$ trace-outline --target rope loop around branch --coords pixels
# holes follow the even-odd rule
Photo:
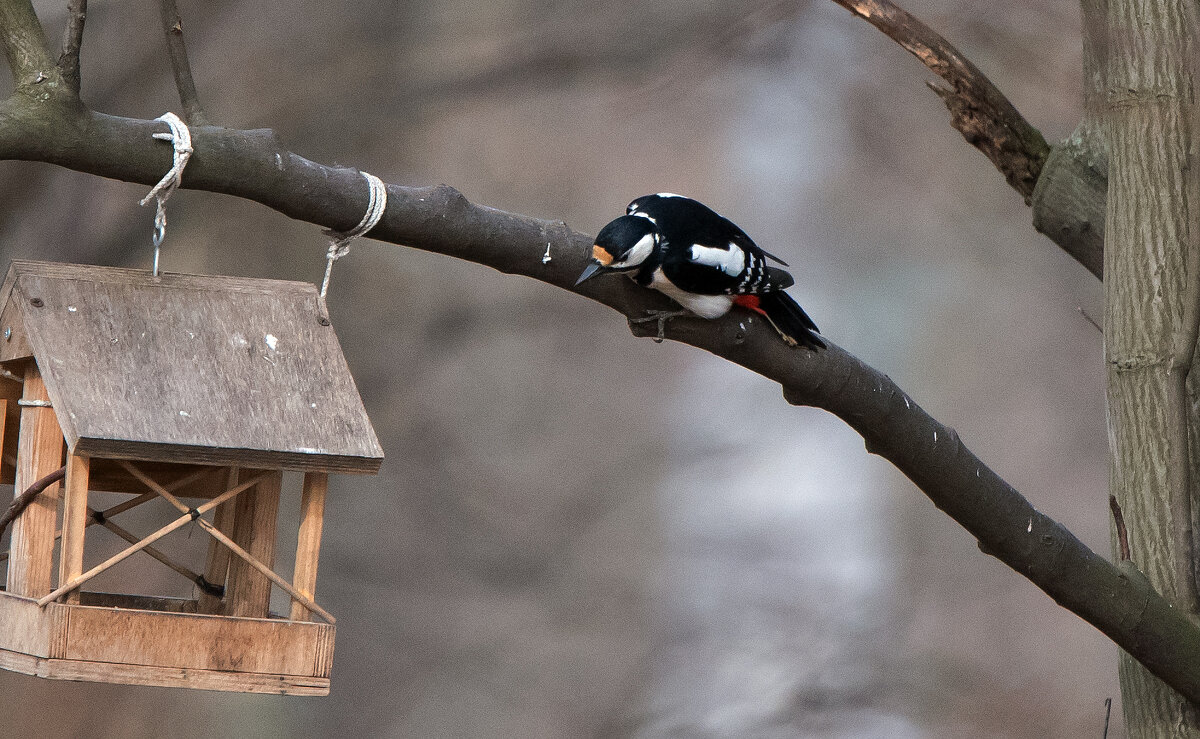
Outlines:
[[[155,198],[157,204],[153,240],[154,249],[153,276],[158,277],[161,245],[165,237],[166,223],[165,203],[180,185],[184,169],[194,151],[190,129],[178,116],[170,111],[154,120],[165,122],[170,129],[170,133],[153,133],[152,137],[159,140],[170,141],[173,147],[173,163],[171,168],[139,203],[142,207]]]
[[[324,232],[331,237],[326,256],[326,267],[319,293],[320,302],[324,305],[334,262],[349,254],[351,242],[356,238],[367,233],[379,223],[386,209],[387,201],[387,193],[386,186],[380,178],[364,171],[359,172],[369,185],[369,201],[364,215],[358,224],[350,230],[342,232],[329,229]]]

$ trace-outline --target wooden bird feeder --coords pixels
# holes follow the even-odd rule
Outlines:
[[[281,694],[327,695],[334,643],[334,618],[313,600],[328,473],[375,473],[383,456],[332,328],[320,309],[315,288],[308,283],[172,274],[153,277],[146,271],[22,261],[13,263],[0,290],[0,418],[0,482],[13,483],[16,494],[65,464],[65,480],[48,488],[13,523],[5,589],[0,594],[0,667],[46,678]],[[195,583],[192,599],[154,596],[130,581],[118,593],[86,591],[91,578],[111,568],[110,581],[121,574],[120,562],[133,555],[152,557]],[[278,512],[284,470],[303,472],[295,563],[290,581],[274,573]],[[190,525],[211,535],[205,562],[189,563],[170,553],[168,533]],[[149,535],[132,534],[117,522],[118,514],[147,503],[169,512],[171,521]],[[101,527],[129,544],[113,556],[97,557],[90,533]],[[269,608],[273,584],[291,597],[289,613],[273,615]],[[102,509],[99,499],[124,501]]]

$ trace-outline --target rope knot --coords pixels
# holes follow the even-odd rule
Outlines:
[[[324,231],[331,239],[326,255],[327,263],[319,294],[320,302],[324,304],[334,262],[349,254],[351,242],[356,238],[372,230],[380,221],[386,209],[387,201],[386,187],[380,178],[364,171],[359,172],[369,185],[369,201],[364,215],[358,224],[348,231],[342,232],[331,229]]]

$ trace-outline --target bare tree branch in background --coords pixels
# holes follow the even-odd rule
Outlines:
[[[833,0],[838,4],[870,23],[894,40],[942,78],[950,87],[929,85],[941,98],[951,113],[951,123],[967,141],[984,153],[1005,176],[1008,183],[1030,204],[1034,186],[1050,149],[1039,131],[1027,122],[1010,102],[981,71],[940,35],[889,0]]]
[[[985,75],[948,41],[890,0],[832,0],[882,31],[942,78],[949,86],[930,85],[951,112],[951,125],[962,133],[965,139],[988,157],[1009,183],[1034,209],[1034,226],[1100,279],[1103,275],[1103,252],[1105,177],[1094,172],[1098,160],[1106,167],[1105,158],[1079,156],[1077,140],[1072,150],[1070,140],[1052,150],[1039,131],[1026,121],[1015,107]]]
[[[173,75],[183,108],[184,118],[189,125],[208,125],[209,122],[201,105],[192,74],[183,35],[183,24],[175,0],[160,0],[160,16],[172,69]]]
[[[705,11],[674,14],[660,7],[657,12],[672,15],[670,30],[660,27],[665,20],[654,15],[631,27],[615,29],[605,11],[612,3],[579,3],[580,16],[567,19],[552,17],[524,25],[519,33],[492,44],[486,54],[474,53],[469,63],[427,64],[414,78],[389,81],[398,96],[418,106],[432,100],[441,103],[517,85],[551,85],[590,70],[602,70],[605,74],[639,81],[637,96],[677,96],[736,57],[744,55],[753,37],[777,25],[783,25],[807,7],[809,0],[751,0],[733,5],[706,7]],[[647,6],[640,11],[652,12],[656,8]]]

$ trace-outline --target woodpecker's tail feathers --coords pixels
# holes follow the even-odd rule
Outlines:
[[[791,274],[784,270],[777,268],[768,266],[766,269],[767,280],[771,286],[769,289],[773,291],[780,291],[792,286],[794,283],[794,279]]]
[[[790,345],[800,345],[814,350],[825,348],[826,344],[819,335],[817,326],[799,305],[787,293],[781,291],[760,295],[759,304],[761,311],[776,330]]]

